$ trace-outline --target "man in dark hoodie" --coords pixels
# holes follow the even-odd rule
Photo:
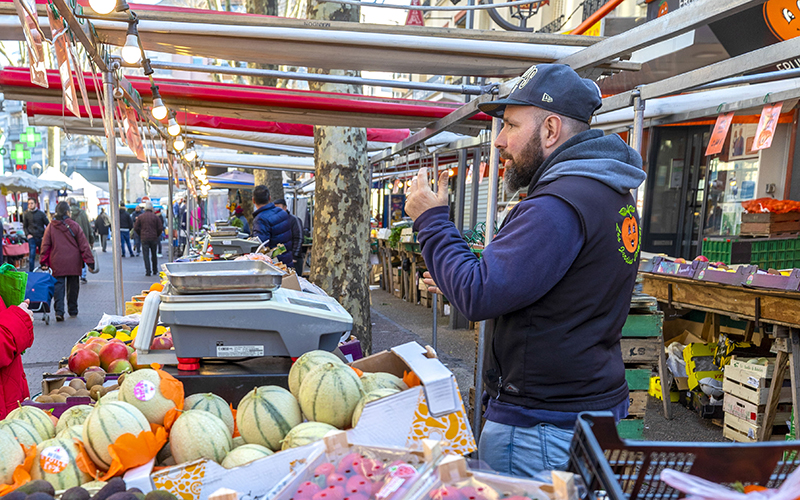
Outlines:
[[[440,177],[438,194],[432,191],[424,168],[412,182],[405,208],[414,221],[429,275],[427,280],[472,321],[490,320],[484,372],[486,420],[479,442],[479,457],[499,472],[519,476],[533,476],[542,471],[565,468],[577,414],[583,411],[611,411],[618,420],[628,415],[628,393],[620,346],[621,330],[627,316],[639,260],[638,215],[630,191],[645,181],[641,157],[617,136],[589,129],[591,117],[601,104],[599,88],[564,65],[542,64],[528,69],[507,98],[480,105],[482,111],[503,119],[504,127],[494,142],[505,162],[504,181],[511,192],[527,186],[527,196],[511,210],[494,239],[477,259],[448,218],[446,172]]]

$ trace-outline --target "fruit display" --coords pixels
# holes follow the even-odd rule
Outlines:
[[[119,389],[118,400],[131,404],[139,410],[147,419],[149,423],[160,425],[164,424],[164,418],[168,411],[176,408],[175,402],[163,395],[161,389],[161,377],[156,370],[148,368],[135,371],[127,375],[121,384]]]
[[[368,392],[359,400],[353,412],[352,419],[352,427],[356,426],[366,404],[400,392],[400,390],[393,388],[383,388]]]
[[[33,402],[52,406],[58,403],[70,403],[75,400],[81,406],[86,406],[85,399],[79,400],[73,398],[89,398],[93,401],[99,401],[103,396],[119,389],[119,384],[125,379],[125,374],[108,374],[101,368],[97,367],[97,370],[86,370],[82,379],[71,372],[65,376],[76,378],[64,379],[65,385],[51,390],[47,393],[36,397]],[[64,409],[57,416],[69,410]]]
[[[283,440],[281,448],[283,450],[303,446],[321,440],[327,434],[332,431],[336,431],[336,428],[328,424],[320,422],[305,422],[296,426],[289,431]]]
[[[55,437],[55,425],[50,414],[38,408],[30,406],[22,406],[10,412],[6,417],[6,420],[20,420],[29,423],[38,433],[43,440]]]
[[[236,416],[236,425],[245,442],[249,444],[258,444],[266,447],[273,451],[280,450],[282,441],[292,428],[302,423],[302,416],[300,406],[294,396],[288,390],[275,386],[262,386],[254,389],[244,396],[239,403]]]
[[[234,417],[230,405],[222,398],[212,393],[195,394],[185,398],[183,408],[185,410],[190,410],[195,409],[207,411],[218,417],[225,423],[229,430],[232,436],[234,433]]]
[[[224,422],[218,417],[209,412],[202,410],[188,410],[181,413],[171,430],[169,443],[172,456],[176,463],[182,463],[203,458],[210,459],[220,464],[233,447],[232,438],[228,429]],[[202,439],[197,438],[202,435]]]
[[[12,484],[12,476],[17,466],[23,463],[25,457],[25,453],[14,435],[8,429],[0,429],[0,457],[3,457],[0,461],[0,484]]]
[[[364,396],[364,390],[360,379],[353,369],[341,363],[326,362],[311,370],[304,378],[300,387],[298,399],[304,415],[310,420],[318,422],[325,422],[338,428],[343,429],[350,426],[355,408],[359,401]]]
[[[86,333],[72,348],[68,360],[68,372],[80,376],[96,367],[107,373],[124,373],[147,367],[137,364],[137,356],[132,344],[138,333],[138,325],[132,328],[128,325],[106,325],[100,329],[96,329]],[[154,333],[154,338],[150,348],[158,350],[173,349],[173,344],[169,328],[159,325]],[[55,372],[60,375],[66,372]]]
[[[42,479],[53,485],[56,491],[70,489],[90,481],[92,477],[80,469],[77,462],[78,450],[72,438],[68,437],[56,437],[42,442],[37,445],[36,452],[40,460],[34,460],[30,475],[33,480]]]
[[[5,430],[11,433],[17,440],[21,444],[28,447],[34,447],[44,439],[41,436],[34,426],[28,422],[23,420],[9,420],[8,419],[0,421],[0,430]]]
[[[102,470],[108,470],[112,462],[112,458],[108,450],[108,446],[113,443],[122,435],[129,433],[135,436],[144,431],[150,431],[150,424],[142,413],[134,406],[121,401],[110,401],[96,405],[85,421],[82,441],[89,456],[96,466]]]
[[[379,372],[375,372],[373,373],[365,373],[360,377],[363,387],[364,392],[367,393],[382,389],[393,389],[398,392],[408,389],[408,387],[403,380],[396,376],[389,373]]]
[[[229,469],[244,465],[258,459],[273,455],[273,451],[265,447],[255,444],[245,444],[228,452],[221,464],[224,468]]]
[[[344,364],[337,356],[329,352],[320,350],[314,350],[306,353],[299,357],[293,364],[289,373],[288,383],[290,392],[297,398],[299,395],[300,385],[307,374],[312,370],[323,363],[327,362]]]
[[[64,490],[57,490],[50,482],[40,479],[33,480],[20,487],[2,498],[6,500],[53,500],[57,497],[63,500],[178,500],[175,496],[165,490],[154,490],[145,495],[142,491],[137,488],[126,489],[125,481],[120,477],[115,477],[107,482],[97,481],[89,481],[77,486]]]

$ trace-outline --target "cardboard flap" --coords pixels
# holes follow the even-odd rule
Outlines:
[[[445,483],[456,483],[469,477],[466,464],[466,460],[462,457],[453,455],[449,455],[442,460],[437,469],[440,480]]]
[[[437,417],[460,410],[461,406],[455,383],[452,383],[453,375],[439,360],[427,357],[428,351],[417,342],[411,342],[392,348],[392,352],[403,360],[419,378],[423,387],[428,408],[430,414]]]

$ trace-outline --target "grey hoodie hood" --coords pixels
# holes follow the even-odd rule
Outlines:
[[[639,187],[646,179],[646,175],[642,168],[642,158],[635,150],[631,148],[616,134],[605,135],[600,130],[588,130],[574,136],[559,147],[545,160],[529,186],[528,192],[529,196],[537,184],[549,182],[565,176],[577,176],[590,178],[603,183],[622,194]]]

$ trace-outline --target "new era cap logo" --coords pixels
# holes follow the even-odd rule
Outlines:
[[[544,93],[542,97],[542,101],[545,102],[551,103],[553,102],[553,98],[546,93]]]
[[[524,88],[530,80],[537,74],[538,70],[537,66],[532,66],[522,75],[521,79],[514,90]]]

